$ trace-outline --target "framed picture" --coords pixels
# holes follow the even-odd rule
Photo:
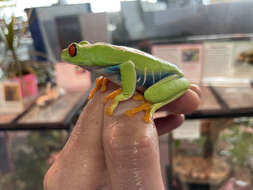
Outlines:
[[[200,49],[198,48],[183,48],[182,51],[182,62],[185,63],[198,63],[199,61],[200,53]]]
[[[23,110],[23,105],[22,98],[21,87],[19,82],[6,81],[0,83],[0,112],[6,112],[4,113],[15,112],[19,112]]]
[[[3,97],[5,102],[20,102],[22,100],[21,89],[19,84],[17,83],[4,83],[3,86]]]

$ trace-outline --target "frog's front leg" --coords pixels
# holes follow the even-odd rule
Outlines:
[[[120,65],[120,69],[121,83],[122,87],[114,91],[106,97],[105,101],[107,102],[111,97],[113,99],[111,104],[108,108],[107,106],[106,112],[108,115],[112,115],[112,114],[116,108],[120,101],[128,100],[128,99],[132,97],[135,91],[136,87],[136,73],[135,66],[133,62],[129,60],[121,64]]]
[[[100,87],[101,85],[101,91],[104,92],[106,91],[108,81],[109,81],[108,79],[102,76],[101,76],[97,78],[96,81],[95,87],[92,89],[90,93],[88,98],[89,100],[92,99],[96,91],[98,91],[98,90]]]
[[[173,76],[169,76],[154,84],[150,87],[144,92],[144,97],[141,105],[126,112],[126,115],[131,116],[138,112],[142,111],[146,111],[145,117],[144,118],[145,122],[150,122],[150,119],[155,111],[165,105],[171,102],[185,93],[189,87],[189,82],[184,78],[180,78]],[[140,99],[142,98],[136,97],[134,97]]]

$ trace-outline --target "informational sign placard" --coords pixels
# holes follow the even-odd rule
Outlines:
[[[168,61],[174,64],[175,64],[184,71],[186,78],[191,82],[196,83],[200,83],[201,81],[202,75],[203,55],[203,46],[200,44],[183,44],[178,45],[153,45],[152,48],[152,54],[155,56]]]
[[[237,41],[239,42],[234,42],[233,55],[232,72],[233,76],[243,79],[244,78],[253,78],[253,42],[251,41],[242,41],[244,42]]]
[[[241,84],[245,83],[249,83],[249,80],[252,79],[253,73],[253,43],[250,41],[235,41],[233,42],[208,42],[204,43],[204,63],[203,76],[204,76],[203,80],[207,83],[211,83],[215,85],[225,85],[232,84],[241,86]]]
[[[176,129],[172,132],[174,140],[175,139],[186,139],[191,140],[200,138],[200,121],[198,120],[193,120],[189,121],[185,121],[183,125]]]
[[[227,42],[209,42],[204,44],[204,49],[205,53],[204,60],[204,65],[203,74],[206,80],[209,81],[216,78],[216,80],[222,80],[222,78],[227,78],[231,76],[232,68],[233,56],[232,58],[233,52],[233,43]]]

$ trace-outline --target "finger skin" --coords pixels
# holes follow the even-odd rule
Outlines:
[[[126,117],[124,113],[127,108],[131,108],[137,106],[140,102],[128,101],[120,104],[113,117],[104,116],[103,121],[104,108],[103,101],[106,94],[102,94],[97,92],[92,101],[89,102],[79,119],[68,141],[57,159],[47,173],[44,179],[44,186],[45,190],[72,189],[78,190],[85,189],[101,189],[105,187],[112,189],[110,182],[113,182],[113,189],[164,189],[161,175],[157,133],[156,129],[153,124],[147,124],[143,122],[143,112],[137,114],[131,118]],[[199,91],[194,87],[189,89],[185,95],[169,105],[164,110],[177,113],[185,113],[193,111],[199,103]],[[165,133],[177,127],[183,120],[183,116],[179,114],[156,120],[157,129],[159,134]],[[109,174],[107,174],[106,166],[109,170]],[[111,177],[108,183],[107,176]]]
[[[187,114],[192,112],[196,110],[200,104],[201,91],[200,90],[198,86],[196,85],[191,84],[189,89],[188,90],[184,95],[172,102],[159,109],[159,112],[164,113],[165,111],[165,114],[159,114],[162,115],[167,115],[167,117],[162,117],[154,119],[155,124],[157,128],[159,136],[160,135],[165,134],[178,127],[183,123],[184,119],[184,115],[181,114]],[[170,123],[170,125],[167,124]]]
[[[195,84],[191,84],[190,87],[190,89],[194,91],[194,92],[198,94],[199,97],[201,97],[201,90],[199,86]]]
[[[182,114],[175,114],[171,115],[167,116],[169,117],[159,118],[154,120],[156,127],[157,127],[158,135],[162,135],[167,133],[180,126],[184,121],[184,115]]]
[[[143,119],[145,113],[141,112],[131,117],[128,117],[123,114],[119,114],[116,112],[121,112],[121,107],[125,109],[128,108],[132,108],[136,101],[129,100],[129,101],[120,104],[120,105],[113,117],[104,116],[104,123],[103,140],[106,162],[113,190],[129,190],[127,189],[135,190],[139,189],[152,190],[157,189],[162,190],[164,187],[161,174],[160,161],[157,131],[153,123],[146,124]]]
[[[73,189],[77,190],[88,189],[101,189],[101,187],[105,186],[107,182],[106,181],[105,176],[106,167],[104,161],[104,155],[101,138],[102,133],[103,119],[103,112],[104,106],[102,102],[103,98],[101,96],[98,92],[94,97],[92,101],[90,101],[83,111],[71,135],[56,161],[54,163],[48,171],[44,179],[44,188],[47,190],[69,190]]]

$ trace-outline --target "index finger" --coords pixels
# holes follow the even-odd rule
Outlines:
[[[104,118],[103,141],[106,163],[113,189],[164,189],[161,172],[157,131],[153,123],[145,123],[143,119],[144,115],[144,112],[140,112],[131,117],[126,116],[124,112],[128,109],[135,107],[138,102],[131,100],[121,102],[114,115],[110,117],[105,114]]]
[[[102,185],[103,181],[105,181],[104,172],[106,170],[104,162],[104,154],[102,148],[102,144],[101,140],[103,123],[103,95],[99,93],[96,93],[93,99],[87,104],[79,118],[66,144],[60,153],[60,154],[54,163],[48,171],[44,179],[44,188],[48,190],[73,189],[77,190],[82,189],[96,189]],[[79,176],[88,176],[84,178]]]

